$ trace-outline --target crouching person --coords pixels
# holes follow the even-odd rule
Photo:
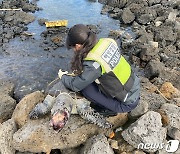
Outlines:
[[[117,44],[113,39],[109,38],[102,38],[98,40],[96,36],[87,26],[80,24],[74,26],[69,30],[66,42],[67,48],[74,50],[74,57],[72,61],[72,70],[75,74],[75,76],[71,76],[64,72],[59,69],[59,76],[65,86],[73,91],[77,92],[81,92],[88,100],[92,102],[92,106],[96,110],[101,114],[106,115],[116,115],[116,113],[129,112],[135,108],[138,104],[140,96],[140,80],[133,71],[129,64],[121,54],[120,50]]]

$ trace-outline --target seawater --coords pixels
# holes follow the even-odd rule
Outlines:
[[[98,2],[91,2],[87,0],[41,0],[37,3],[39,7],[43,8],[43,10],[35,13],[36,19],[40,19],[42,18],[50,20],[48,21],[62,20],[64,20],[62,19],[68,20],[68,27],[72,27],[74,25],[79,23],[84,24],[88,24],[99,25],[102,30],[100,34],[98,35],[101,37],[107,37],[110,30],[120,29],[119,28],[119,21],[113,19],[108,17],[107,15],[102,15],[101,12],[103,5]],[[29,31],[30,31],[35,33],[39,35],[44,29],[45,31],[45,27],[39,26],[37,20],[36,21],[28,25]]]
[[[68,22],[68,28],[78,23],[87,24],[100,25],[101,31],[98,37],[108,37],[109,30],[114,30],[119,29],[119,21],[111,19],[106,15],[101,15],[102,4],[95,2],[91,2],[87,0],[41,0],[36,3],[44,10],[35,12],[34,15],[37,18],[34,22],[28,25],[28,31],[35,33],[34,39],[28,39],[22,42],[20,38],[16,38],[10,41],[6,46],[6,54],[0,56],[0,79],[9,79],[14,81],[16,85],[16,92],[24,94],[28,93],[32,91],[44,89],[47,85],[50,82],[57,77],[57,73],[60,68],[65,70],[69,68],[69,63],[73,53],[69,51],[64,47],[56,49],[56,50],[51,52],[45,51],[39,47],[40,38],[41,40],[40,34],[47,28],[44,26],[40,26],[37,20],[41,18],[48,19],[49,21],[66,19]],[[63,57],[65,58],[60,58],[60,56]]]

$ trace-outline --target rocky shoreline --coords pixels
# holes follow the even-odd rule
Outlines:
[[[141,81],[141,97],[139,105],[129,113],[123,113],[113,117],[107,118],[107,120],[114,124],[113,129],[115,136],[111,137],[107,134],[107,130],[103,130],[92,124],[87,123],[77,115],[73,115],[65,128],[60,133],[56,134],[49,126],[50,115],[38,120],[30,120],[28,114],[37,103],[43,101],[45,94],[41,91],[37,91],[28,94],[24,97],[17,101],[14,96],[16,85],[10,81],[4,80],[0,81],[0,94],[1,98],[0,107],[0,153],[5,154],[37,153],[48,152],[54,153],[54,149],[62,154],[107,154],[144,154],[146,153],[163,154],[167,153],[165,147],[161,148],[159,144],[153,148],[144,146],[148,144],[158,144],[162,143],[166,146],[168,141],[173,139],[180,140],[180,120],[179,116],[180,110],[180,82],[179,78],[180,74],[180,0],[121,0],[99,0],[103,5],[101,13],[109,16],[121,22],[121,29],[109,32],[109,37],[116,39],[121,45],[123,54],[129,57],[129,61],[144,73],[140,75]],[[34,21],[35,17],[31,13],[39,10],[36,1],[20,0],[16,1],[3,0],[0,4],[0,8],[10,8],[15,9],[22,8],[22,11],[0,11],[0,31],[1,35],[0,42],[0,54],[6,55],[6,46],[10,39],[20,35],[23,41],[27,36],[27,24]],[[48,29],[41,34],[41,41],[39,45],[46,51],[50,52],[58,48],[64,47],[64,39],[68,30],[67,28],[62,28],[58,29]],[[131,26],[134,35],[127,33],[123,30]],[[90,26],[97,34],[99,30],[98,27],[92,25]],[[175,153],[180,153],[180,147]],[[45,19],[40,22],[43,26]],[[141,142],[144,147],[139,148]]]
[[[0,45],[3,49],[4,52],[5,50],[5,44],[9,42],[9,40],[18,36],[22,34],[22,32],[26,31],[27,29],[26,25],[34,21],[35,19],[35,17],[31,14],[28,12],[34,12],[39,10],[36,3],[29,3],[29,1],[23,1],[19,0],[15,1],[7,1],[5,0],[1,2],[0,8],[3,9],[19,9],[20,7],[20,10],[5,11],[1,10],[0,13],[0,35],[1,33]]]

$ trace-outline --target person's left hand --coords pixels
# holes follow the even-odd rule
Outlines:
[[[61,79],[63,75],[68,74],[68,72],[67,71],[63,71],[60,69],[58,73],[59,78]]]

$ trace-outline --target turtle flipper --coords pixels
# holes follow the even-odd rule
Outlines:
[[[107,120],[106,122],[106,119],[92,108],[90,106],[90,102],[83,99],[78,99],[80,100],[76,101],[77,109],[78,114],[84,119],[92,123],[97,125],[102,128],[110,128],[112,127],[112,123],[111,125]]]
[[[43,116],[49,112],[50,112],[51,109],[54,103],[55,98],[49,95],[47,95],[45,99],[42,103],[37,104],[33,110],[31,111],[29,115],[30,119],[37,119]]]

